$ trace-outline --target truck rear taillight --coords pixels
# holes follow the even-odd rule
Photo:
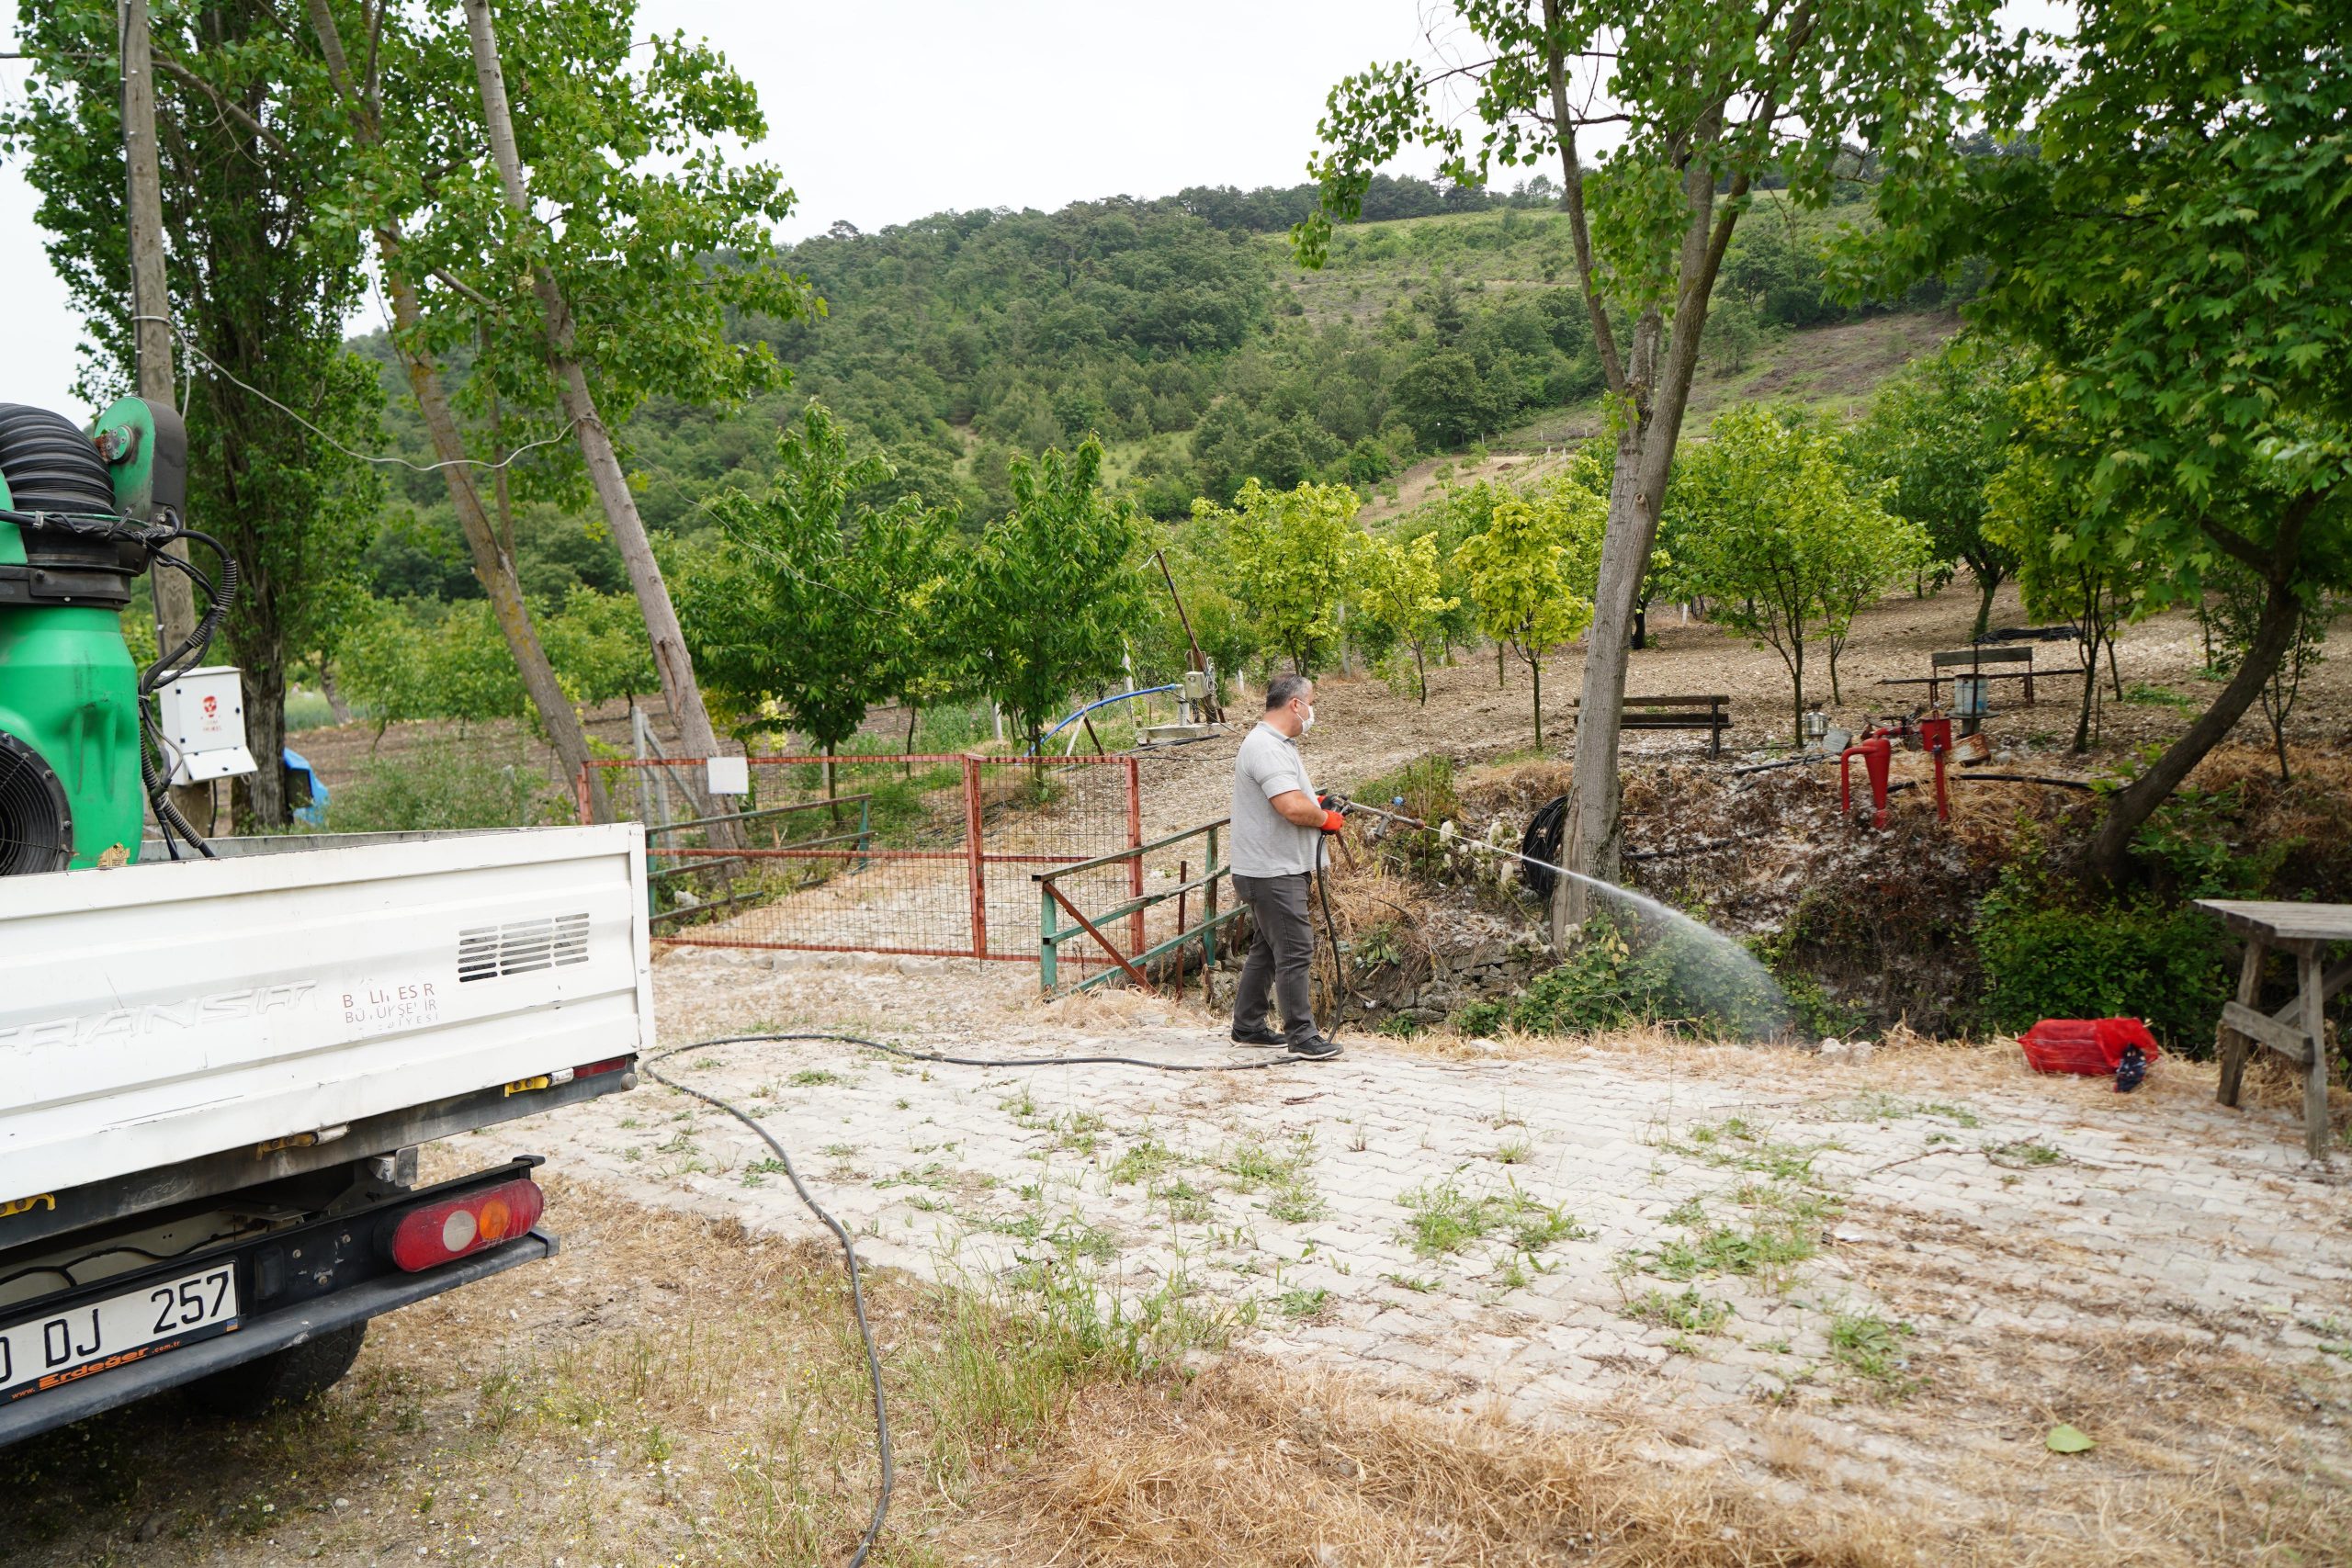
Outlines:
[[[621,1070],[630,1066],[635,1058],[628,1056],[618,1056],[579,1066],[572,1071],[573,1077],[587,1077]]]
[[[399,1269],[411,1273],[429,1269],[522,1235],[538,1221],[545,1210],[544,1193],[530,1179],[524,1178],[412,1210],[399,1218],[390,1243],[390,1258]]]

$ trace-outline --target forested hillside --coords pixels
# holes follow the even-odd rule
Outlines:
[[[950,211],[867,235],[843,225],[792,248],[788,260],[826,302],[814,321],[736,322],[738,340],[764,342],[795,372],[789,388],[729,414],[650,402],[627,428],[628,453],[648,525],[683,536],[707,529],[714,493],[766,487],[777,430],[812,396],[831,406],[862,448],[882,451],[897,473],[865,500],[910,491],[955,504],[967,532],[1006,510],[1011,458],[1099,434],[1112,481],[1157,518],[1185,516],[1196,497],[1227,502],[1249,478],[1279,488],[1317,478],[1374,492],[1419,456],[1500,439],[1539,412],[1590,400],[1600,387],[1583,302],[1572,287],[1566,225],[1542,178],[1506,197],[1384,177],[1367,198],[1367,222],[1342,231],[1319,273],[1295,265],[1285,231],[1312,207],[1313,189],[1195,187],[1169,197],[1076,203],[1057,212]],[[1883,310],[1948,304],[1939,292],[1859,309],[1839,303],[1824,278],[1824,245],[1860,206],[1797,214],[1766,196],[1732,243],[1711,326],[1711,353],[1728,369],[1769,351],[1775,335]],[[399,482],[368,559],[368,586],[383,598],[458,599],[479,593],[438,479],[416,473]],[[626,584],[586,506],[532,490],[527,462],[518,468],[514,544],[526,592],[557,600],[577,583],[612,592]],[[379,339],[391,432],[420,458],[425,443]]]

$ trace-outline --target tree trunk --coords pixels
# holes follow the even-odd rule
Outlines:
[[[407,346],[422,317],[414,285],[399,268],[397,238],[387,231],[379,231],[379,252],[385,286],[391,299],[401,356],[482,587],[529,696],[571,784],[585,774],[589,781],[591,817],[598,822],[613,819],[600,775],[587,765],[590,756],[581,719],[561,690],[524,599],[512,558],[500,547],[478,491],[460,465],[465,461],[464,444],[434,361]]]
[[[1797,743],[1801,748],[1804,743],[1804,716],[1805,712],[1803,643],[1793,645],[1788,660],[1792,680],[1792,716],[1793,731]]]
[[[126,226],[130,265],[135,387],[138,397],[169,406],[175,404],[171,310],[166,270],[148,0],[124,0],[119,17],[122,67],[122,129],[127,180]],[[159,652],[166,655],[190,636],[197,624],[193,582],[184,572],[158,565],[149,572]],[[209,814],[212,796],[209,784],[175,786],[169,797],[191,825]],[[186,543],[175,542],[167,552],[184,560],[188,553]]]
[[[1613,329],[1597,291],[1582,179],[1572,134],[1560,136],[1566,207],[1589,316],[1611,388],[1623,401],[1582,689],[1564,847],[1566,866],[1586,876],[1613,884],[1620,874],[1623,837],[1619,751],[1631,630],[1656,538],[1668,474],[1690,392],[1713,285],[1749,182],[1736,175],[1726,189],[1728,210],[1715,218],[1716,174],[1710,153],[1723,124],[1717,109],[1691,127],[1681,186],[1686,211],[1669,342],[1662,311],[1653,308],[1635,323],[1630,355],[1620,361]],[[1567,931],[1589,913],[1591,894],[1577,877],[1561,877],[1555,882],[1550,927],[1554,947],[1565,950]],[[1572,125],[1564,58],[1555,51],[1547,61],[1555,122]],[[1559,21],[1559,0],[1544,0],[1547,32]]]
[[[1419,704],[1425,708],[1428,696],[1428,686],[1425,659],[1421,644],[1415,642],[1414,648],[1419,691]]]
[[[587,778],[590,815],[595,822],[612,821],[612,810],[599,772],[587,766],[590,755],[580,718],[560,689],[521,592],[511,556],[501,548],[479,493],[463,467],[467,460],[463,442],[435,359],[415,345],[423,313],[414,283],[401,267],[401,235],[396,222],[386,222],[374,231],[382,282],[391,302],[396,331],[392,336],[481,582],[530,699],[571,786]],[[354,83],[328,0],[310,0],[309,14],[336,91],[344,96],[356,136],[370,146],[381,141],[371,81]]]
[[[2303,604],[2282,565],[2274,571],[2254,636],[2234,675],[2209,708],[2163,754],[2127,786],[2114,794],[2091,847],[2092,868],[2112,882],[2120,877],[2133,836],[2157,807],[2207,754],[2229,734],[2292,646]],[[2096,681],[2096,667],[2086,672],[2086,680]],[[2281,551],[2291,559],[2291,545]]]
[[[909,777],[911,773],[911,758],[914,749],[919,716],[919,705],[910,701],[906,740],[904,751],[908,761],[904,763],[903,772]]]
[[[2279,766],[2282,785],[2291,785],[2292,780],[2287,750],[2284,741],[2284,728],[2288,715],[2283,703],[2276,705],[2267,699],[2265,703],[2265,713],[2273,735],[2275,754]]]
[[[1979,602],[1970,637],[1971,644],[1981,642],[1988,633],[1993,604],[2002,576],[1998,571],[1992,571],[1972,565],[1972,571],[1976,576],[1979,586]]]
[[[232,793],[232,818],[236,829],[283,829],[290,820],[284,786],[284,662],[282,654],[252,647],[240,647],[241,682],[245,711],[247,748],[257,762],[254,773],[234,778]],[[210,785],[198,786],[199,795],[209,795]],[[278,700],[267,700],[274,687]]]
[[[1532,705],[1533,716],[1534,749],[1540,755],[1544,747],[1542,722],[1542,697],[1540,660],[1532,653],[1528,660],[1530,664],[1533,699]]]
[[[2110,634],[2105,639],[2105,649],[2112,693],[2117,701],[2121,701],[2123,694],[2116,656],[2114,637]]]
[[[328,704],[338,726],[353,723],[354,714],[348,704],[340,694],[331,661],[322,657],[318,665],[322,693]]]
[[[684,753],[704,758],[719,755],[719,745],[698,686],[672,601],[623,469],[601,416],[575,346],[570,307],[549,269],[534,265],[534,283],[544,314],[551,369],[555,371],[561,407],[571,426],[616,547],[628,571],[650,643],[654,664]],[[529,219],[531,204],[521,169],[488,0],[466,0],[466,10],[489,145],[510,208]],[[737,840],[729,824],[713,824],[710,836],[713,845],[735,847]]]
[[[1499,640],[1497,645],[1498,663],[1498,690],[1505,689],[1507,685],[1506,649]]]
[[[2078,711],[2077,726],[2072,742],[2072,750],[2078,755],[2087,752],[2089,745],[2091,716],[2096,698],[2098,671],[2098,643],[2095,637],[2084,653],[2083,671],[2083,684]]]

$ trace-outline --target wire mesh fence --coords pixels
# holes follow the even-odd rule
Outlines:
[[[1038,960],[1036,871],[1093,860],[1142,843],[1139,788],[1135,760],[1125,757],[1011,758],[921,754],[757,757],[745,760],[745,792],[713,796],[705,759],[595,760],[615,814],[646,823],[654,937],[676,944],[947,955],[1031,962]],[[1069,884],[1094,908],[1109,907],[1141,892],[1142,864],[1133,860],[1073,873]],[[581,816],[587,820],[590,788],[585,773],[578,782]]]

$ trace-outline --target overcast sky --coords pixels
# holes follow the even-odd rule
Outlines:
[[[1066,0],[892,0],[888,5],[812,5],[801,0],[643,0],[647,29],[707,35],[755,83],[772,130],[760,153],[782,170],[800,198],[787,240],[846,220],[869,231],[946,209],[1043,208],[1115,194],[1155,197],[1193,184],[1286,185],[1300,182],[1326,93],[1340,76],[1374,60],[1425,56],[1418,0],[1190,0],[1174,6],[1128,6]],[[71,412],[81,327],[34,237],[36,197],[14,160],[0,164],[0,401],[28,401]],[[0,94],[21,96],[27,66],[0,61]],[[15,39],[17,0],[0,0],[0,36]],[[2046,0],[2016,8],[2046,13]]]

